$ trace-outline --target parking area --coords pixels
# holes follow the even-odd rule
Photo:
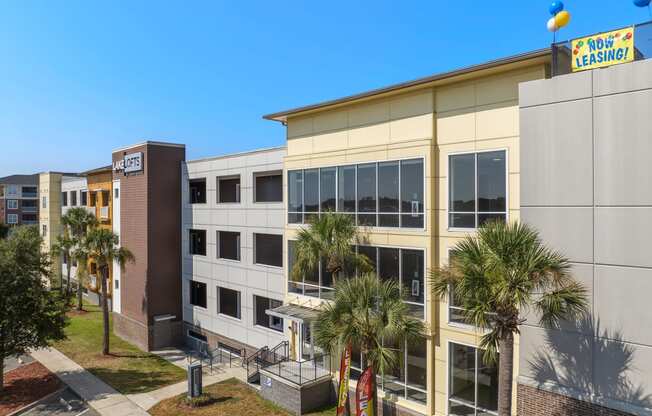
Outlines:
[[[21,413],[21,416],[99,416],[99,414],[87,405],[81,398],[68,388],[66,388],[50,396],[26,412]]]

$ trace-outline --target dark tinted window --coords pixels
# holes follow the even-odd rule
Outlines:
[[[255,319],[254,324],[278,331],[283,333],[283,319],[271,316],[266,313],[267,309],[272,309],[282,305],[282,302],[264,297],[254,295]]]
[[[336,194],[337,172],[337,168],[322,168],[320,171],[320,194],[321,212],[334,211],[336,210]]]
[[[305,212],[319,212],[319,169],[312,169],[310,170],[304,170],[304,179],[305,183],[304,190],[304,200]]]
[[[261,174],[254,174],[255,180],[255,202],[282,202],[282,177],[281,173],[273,174]]]
[[[399,249],[391,248],[383,248],[379,248],[379,253],[378,276],[382,279],[392,279],[398,282],[399,278]]]
[[[233,260],[240,260],[240,233],[236,232],[217,231],[218,247],[218,258],[228,259]]]
[[[218,313],[230,316],[235,318],[240,319],[240,292],[222,287],[218,287]]]
[[[77,206],[77,191],[70,191],[70,205],[74,207],[75,206]]]
[[[379,216],[379,226],[395,227],[399,227],[399,162],[384,162],[378,164],[378,196]],[[398,213],[395,215],[388,213]]]
[[[87,191],[80,191],[80,200],[81,206],[87,206]]]
[[[376,214],[360,214],[363,213],[376,213],[376,164],[365,164],[363,165],[358,165],[357,176],[358,216],[358,221],[359,225],[365,225],[372,226],[376,225]]]
[[[402,206],[401,227],[423,228],[424,224],[424,171],[423,160],[407,160],[401,162],[401,201]]]
[[[206,255],[206,230],[189,230],[189,240],[190,254],[197,255]]]
[[[478,187],[478,212],[505,212],[506,208],[506,175],[505,152],[500,150],[499,152],[493,152],[479,153],[477,156],[477,165],[478,175],[477,179]]]
[[[207,342],[207,338],[206,336],[195,331],[190,330],[189,329],[188,334],[190,337],[203,342]]]
[[[207,287],[205,283],[198,282],[194,281],[190,281],[190,304],[201,307],[205,309],[207,305],[206,296],[207,296],[206,289]]]
[[[64,206],[64,207],[68,205],[68,193],[66,192],[62,192],[61,196],[62,200],[62,206]]]
[[[338,205],[338,211],[343,212],[355,212],[356,208],[356,167],[352,165],[350,166],[344,166],[338,167],[338,190],[339,194]]]
[[[236,203],[240,202],[240,176],[236,177],[217,178],[218,188],[218,203]]]
[[[300,223],[304,220],[301,212],[303,212],[303,171],[288,171],[288,223]]]
[[[199,203],[206,203],[206,181],[203,177],[202,179],[193,179],[189,181],[189,194],[190,200],[188,201],[192,204]]]
[[[255,255],[255,263],[268,265],[282,267],[282,255],[283,237],[282,235],[262,234],[254,233]]]
[[[407,301],[422,303],[424,302],[424,252],[421,250],[414,250],[402,249],[402,279],[404,292]]]

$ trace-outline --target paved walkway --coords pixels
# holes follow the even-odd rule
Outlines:
[[[144,416],[149,414],[127,397],[117,391],[107,384],[55,349],[43,349],[32,352],[32,356],[55,374],[77,394],[102,416]]]

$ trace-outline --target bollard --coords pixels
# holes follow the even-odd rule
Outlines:
[[[196,363],[189,364],[187,368],[188,374],[188,390],[187,394],[188,398],[192,398],[200,396],[202,393],[202,366],[201,362],[194,362]]]

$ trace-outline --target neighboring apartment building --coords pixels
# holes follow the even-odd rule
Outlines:
[[[652,190],[649,185],[652,174],[650,159],[652,152],[652,61],[646,60],[595,70],[561,76],[522,84],[520,91],[521,147],[521,218],[538,228],[546,241],[569,257],[573,264],[573,274],[588,288],[591,316],[577,323],[566,323],[559,329],[541,328],[535,319],[529,319],[522,328],[519,380],[519,409],[527,415],[540,416],[554,414],[585,416],[594,415],[652,415],[652,315],[648,298],[652,290],[652,260],[649,237],[652,233]]]
[[[127,263],[123,271],[117,264],[113,264],[113,320],[115,333],[146,350],[151,350],[178,344],[182,339],[182,271],[181,262],[182,228],[181,215],[182,163],[185,159],[185,145],[157,142],[145,142],[114,151],[112,155],[112,184],[113,206],[112,229],[120,238],[120,244],[130,250],[135,256],[135,261]],[[94,190],[89,177],[89,193]]]
[[[219,346],[232,351],[246,351],[250,354],[265,346],[273,347],[286,340],[283,319],[267,315],[267,310],[281,305],[284,301],[286,284],[284,271],[283,240],[285,209],[283,202],[283,161],[286,151],[282,147],[190,161],[183,164],[182,185],[183,228],[182,232],[184,332],[189,345],[205,341],[213,348]]]
[[[95,215],[95,207],[89,206],[89,197],[87,187],[87,179],[83,173],[76,177],[68,176],[63,176],[59,195],[60,201],[60,215],[65,215],[70,209],[80,207],[84,208]],[[77,265],[75,261],[64,258],[62,264],[62,275],[65,279],[67,275],[67,267],[71,267],[71,281],[77,281]],[[96,283],[87,281],[83,283],[84,296],[93,303],[99,303],[99,295],[95,292],[89,290],[89,286],[93,283],[93,288]]]
[[[348,213],[355,218],[366,240],[356,248],[374,262],[381,278],[396,279],[405,290],[412,313],[425,321],[428,329],[424,341],[399,346],[402,356],[400,368],[381,377],[378,387],[387,404],[406,414],[491,414],[497,411],[497,369],[483,364],[478,348],[479,332],[461,322],[457,307],[446,302],[438,302],[431,296],[427,278],[427,269],[448,262],[448,249],[488,218],[519,219],[519,127],[518,86],[520,82],[544,78],[550,57],[548,51],[538,51],[341,99],[264,116],[287,124],[287,156],[285,160],[287,215],[286,230],[288,270],[292,268],[293,244],[297,232],[311,217],[330,210]],[[314,309],[333,294],[332,278],[323,270],[298,282],[288,280],[287,304]],[[315,354],[316,347],[312,341],[313,326],[307,319],[295,320],[291,313],[284,317],[297,330],[289,336],[298,338],[299,356],[308,357]],[[360,376],[360,351],[354,351],[352,380]]]
[[[0,178],[0,203],[4,208],[3,222],[8,225],[39,225],[39,219],[38,189],[39,181],[39,174],[31,175],[13,175]]]
[[[74,181],[85,180],[78,177],[74,174],[55,172],[44,172],[39,175],[39,196],[38,200],[40,205],[39,212],[39,229],[44,242],[44,251],[49,252],[52,247],[56,242],[57,238],[62,232],[61,215],[62,217],[62,184],[68,181]],[[65,268],[62,270],[62,256],[54,256],[51,258],[52,264],[51,269],[55,274],[65,276]]]

